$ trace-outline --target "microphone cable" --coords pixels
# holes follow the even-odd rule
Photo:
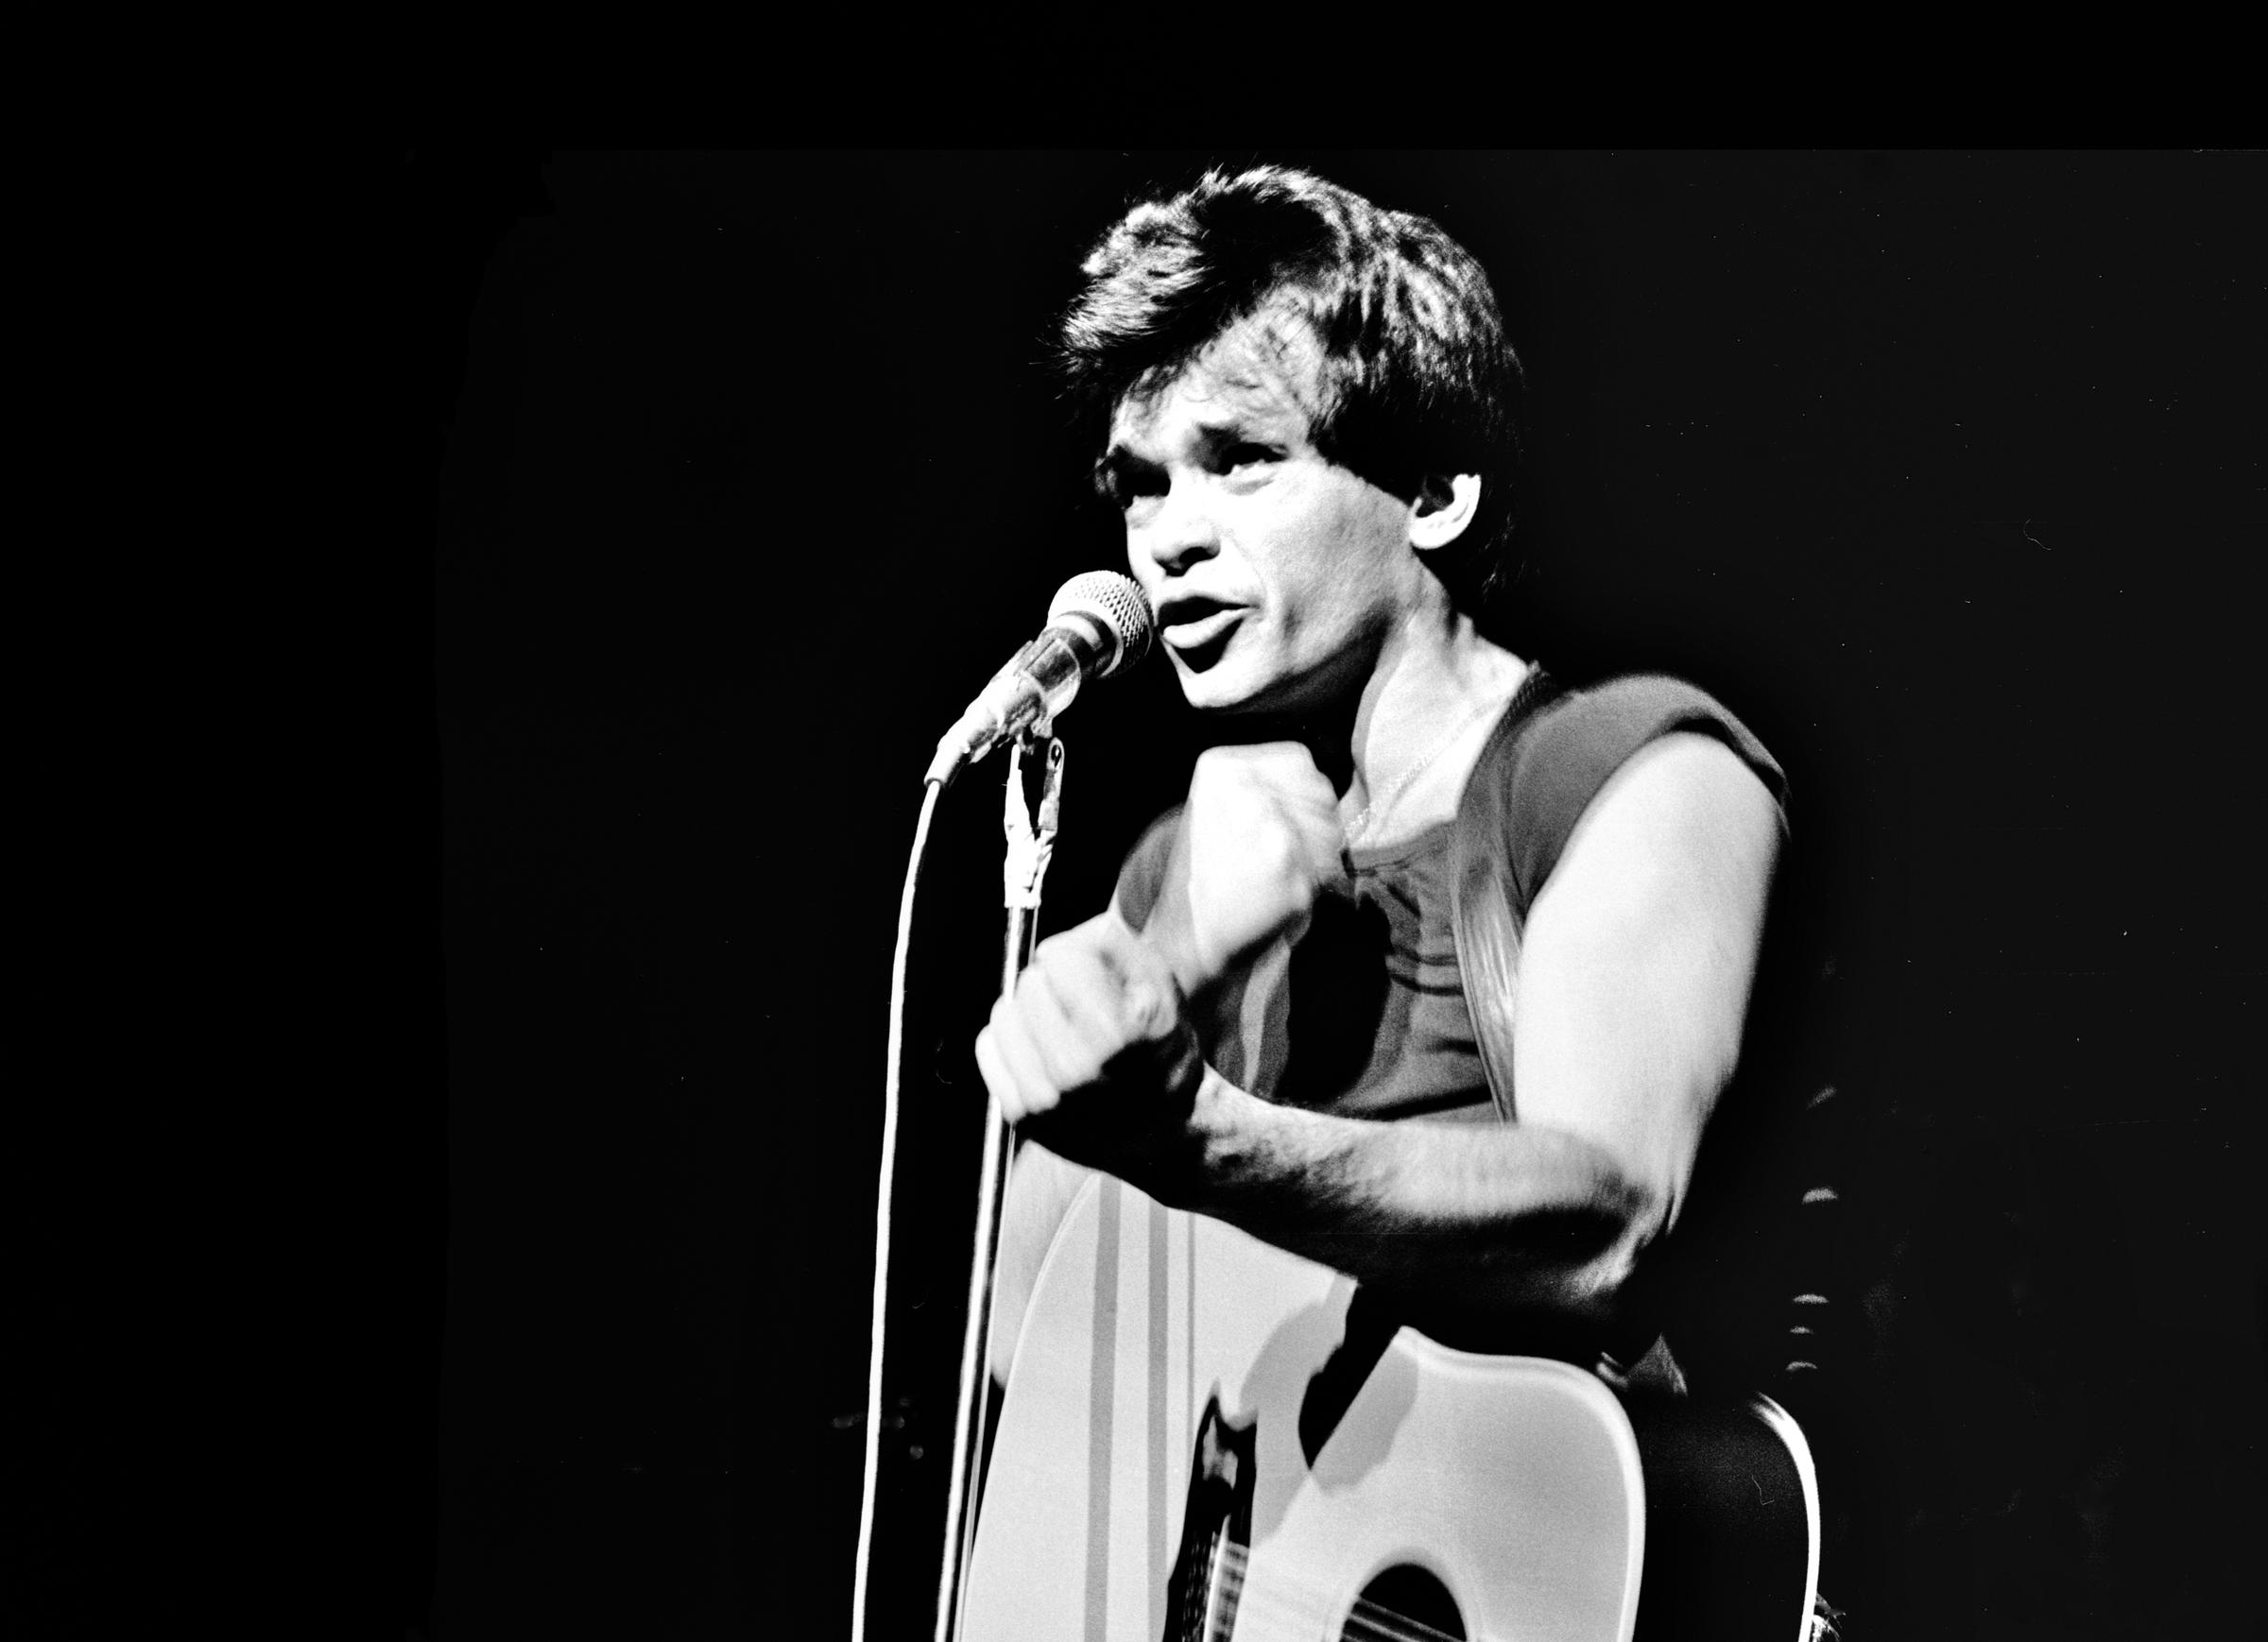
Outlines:
[[[875,1214],[875,1253],[869,1332],[870,1342],[861,1498],[853,1590],[852,1642],[864,1642],[878,1480],[891,1214],[902,1075],[907,956],[919,878],[936,805],[945,786],[941,779],[928,779],[901,897],[891,973],[890,1006],[880,1166]]]
[[[878,1487],[891,1209],[902,1094],[907,959],[917,889],[937,801],[957,771],[999,744],[1067,709],[1089,675],[1105,678],[1143,659],[1153,641],[1154,621],[1146,598],[1131,577],[1096,570],[1071,578],[1051,602],[1048,627],[1002,670],[939,743],[925,778],[925,792],[902,893],[893,960],[881,1155],[875,1216],[875,1258],[869,1332],[870,1347],[860,1513],[853,1587],[852,1642],[864,1642]],[[996,1190],[997,1153],[988,1148],[971,1296],[981,1295],[988,1249],[986,1212]],[[949,1549],[939,1609],[939,1635],[950,1633],[951,1589],[959,1565]],[[961,1498],[967,1430],[956,1421],[954,1500]],[[1026,864],[1032,874],[1027,907],[1036,911],[1039,875],[1044,872],[1046,852],[1042,847]],[[1050,749],[1048,794],[1060,771],[1061,750],[1058,743]],[[971,1339],[982,1326],[981,1300],[971,1297]],[[973,1370],[963,1361],[963,1409]],[[1052,841],[1055,816],[1049,807],[1043,826]],[[1029,919],[1018,928],[1028,940]]]

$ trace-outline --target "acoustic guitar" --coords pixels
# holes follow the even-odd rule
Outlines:
[[[1619,1394],[1592,1373],[1558,1360],[1454,1351],[1406,1326],[1366,1341],[1352,1280],[1204,1217],[1172,1211],[1119,1181],[1097,1175],[1081,1189],[1047,1253],[1022,1323],[988,1467],[957,1634],[968,1642],[1381,1642],[1447,1637],[1521,1642],[1735,1637],[1794,1642],[1808,1635],[1818,1565],[1818,1504],[1810,1453],[1793,1418],[1763,1397],[1737,1405]]]

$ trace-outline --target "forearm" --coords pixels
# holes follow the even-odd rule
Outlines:
[[[1224,1220],[1264,1240],[1425,1303],[1492,1311],[1541,1310],[1572,1318],[1604,1319],[1641,1249],[1660,1224],[1660,1206],[1598,1145],[1570,1133],[1536,1127],[1391,1123],[1339,1118],[1271,1104],[1236,1088],[1208,1067],[1182,1135],[1151,1156],[1140,1184],[1165,1202]]]

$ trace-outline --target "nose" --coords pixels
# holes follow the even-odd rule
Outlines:
[[[1183,573],[1190,565],[1215,556],[1219,550],[1218,526],[1205,502],[1200,485],[1177,476],[1148,518],[1130,527],[1128,548],[1138,575],[1148,566],[1168,576]]]

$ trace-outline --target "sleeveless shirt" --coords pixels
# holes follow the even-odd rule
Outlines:
[[[1280,942],[1224,983],[1199,1029],[1211,1062],[1230,1084],[1274,1102],[1347,1117],[1469,1122],[1497,1120],[1458,960],[1451,896],[1452,820],[1385,847],[1349,851],[1341,875],[1319,892],[1310,926],[1286,954]],[[1778,764],[1733,715],[1702,692],[1664,676],[1635,676],[1556,695],[1531,709],[1509,761],[1509,875],[1515,918],[1523,919],[1587,807],[1616,772],[1645,745],[1674,732],[1695,731],[1722,740],[1762,781],[1785,812],[1785,778]],[[1181,812],[1177,807],[1155,822],[1129,854],[1118,879],[1117,902],[1128,924],[1141,929],[1156,902]],[[1505,761],[1483,757],[1475,778],[1505,771]],[[1524,684],[1505,716],[1521,710],[1532,686]],[[1534,668],[1531,684],[1550,688]]]

